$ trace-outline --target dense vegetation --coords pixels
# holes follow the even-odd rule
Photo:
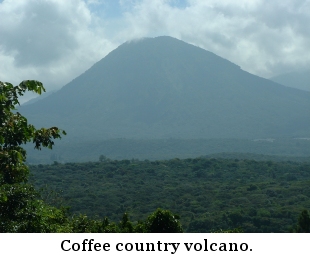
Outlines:
[[[31,180],[37,188],[46,187],[43,191],[44,199],[52,203],[60,203],[71,207],[70,211],[75,214],[82,213],[86,214],[90,217],[102,219],[107,216],[116,223],[125,211],[133,221],[142,220],[157,208],[168,209],[180,215],[183,228],[187,232],[205,232],[225,230],[240,228],[245,232],[288,232],[293,230],[300,214],[305,209],[310,209],[310,162],[294,162],[290,161],[282,162],[211,158],[175,159],[159,161],[118,160],[110,160],[101,155],[100,162],[76,163],[61,164],[56,162],[51,165],[31,165],[30,169],[33,175]]]

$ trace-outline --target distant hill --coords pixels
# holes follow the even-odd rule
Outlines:
[[[52,94],[56,92],[55,90],[53,91],[45,92],[42,94],[36,97],[29,100],[30,101],[25,102],[22,104],[23,106],[35,103],[36,102],[43,99]]]
[[[147,159],[151,161],[178,158],[182,159],[191,158],[195,158],[201,156],[206,156],[214,158],[246,159],[267,160],[274,160],[310,161],[310,139],[283,139],[274,139],[273,141],[263,140],[231,139],[155,139],[151,140],[137,139],[121,139],[78,141],[73,141],[64,140],[58,141],[52,151],[45,149],[41,151],[35,150],[31,144],[26,146],[27,154],[27,162],[34,164],[52,163],[55,161],[63,163],[67,163],[95,161],[99,161],[99,156],[103,155],[111,159],[123,160],[124,159],[130,160],[135,159],[143,160]]]
[[[154,38],[148,38],[124,43],[60,90],[44,99],[29,105],[21,106],[19,111],[37,126],[59,126],[68,132],[67,141],[76,140],[124,138],[141,139],[176,138],[190,139],[209,138],[244,138],[305,137],[310,136],[310,93],[284,86],[241,70],[238,66],[210,52],[174,38],[163,36]]]
[[[301,71],[286,73],[282,74],[271,78],[272,81],[279,83],[286,86],[303,90],[310,91],[310,69],[308,70]]]

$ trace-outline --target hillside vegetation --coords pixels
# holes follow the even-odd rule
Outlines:
[[[33,175],[31,179],[37,188],[45,188],[45,200],[54,204],[63,204],[71,207],[71,213],[83,213],[89,216],[102,218],[106,216],[117,222],[126,211],[133,222],[143,219],[157,208],[168,209],[180,215],[180,220],[186,232],[207,232],[228,229],[240,228],[245,232],[288,232],[297,222],[298,217],[302,210],[310,208],[310,162],[294,162],[290,161],[282,162],[229,159],[204,158],[174,159],[162,161],[110,160],[102,156],[101,162],[73,163],[29,166]],[[51,195],[51,190],[57,193]]]

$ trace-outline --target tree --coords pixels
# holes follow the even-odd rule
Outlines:
[[[301,233],[310,233],[310,216],[308,211],[307,210],[303,210],[300,215],[298,219],[298,222],[296,232]]]
[[[107,161],[107,157],[104,155],[100,155],[99,157],[99,161],[102,162],[106,162]]]
[[[148,217],[145,223],[146,232],[151,233],[179,233],[183,232],[183,229],[181,225],[179,220],[179,216],[177,215],[172,214],[169,210],[163,210],[159,208],[157,210]]]
[[[34,148],[41,150],[42,147],[52,148],[54,144],[54,139],[61,138],[61,134],[65,135],[66,132],[55,127],[37,129],[32,125],[28,123],[26,118],[16,111],[15,106],[19,105],[18,97],[22,96],[27,91],[31,91],[40,94],[45,90],[41,82],[30,80],[22,81],[18,86],[14,86],[10,83],[0,81],[0,232],[51,232],[55,230],[57,226],[56,224],[64,223],[66,219],[65,211],[48,206],[42,201],[38,199],[38,195],[35,189],[27,183],[29,169],[25,163],[26,159],[26,152],[21,145],[31,141],[35,144]]]

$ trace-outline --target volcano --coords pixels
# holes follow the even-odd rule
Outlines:
[[[199,47],[168,36],[163,36],[126,42],[111,52],[85,72],[66,85],[60,90],[39,101],[19,108],[19,112],[28,118],[29,122],[40,127],[57,126],[67,131],[69,139],[105,139],[120,138],[143,139],[178,138],[182,139],[235,138],[305,137],[310,135],[310,92],[294,89],[248,73],[235,64]]]

